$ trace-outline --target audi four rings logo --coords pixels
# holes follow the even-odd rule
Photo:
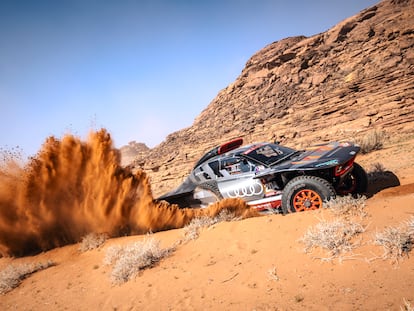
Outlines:
[[[231,189],[227,191],[227,195],[231,198],[246,197],[251,197],[263,193],[263,187],[261,183],[257,181],[255,181],[255,183],[240,187]]]

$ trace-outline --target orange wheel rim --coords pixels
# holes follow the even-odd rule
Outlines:
[[[294,196],[293,201],[293,206],[296,211],[300,211],[311,210],[319,209],[322,205],[322,199],[318,193],[312,190],[309,189],[305,189],[300,191]]]

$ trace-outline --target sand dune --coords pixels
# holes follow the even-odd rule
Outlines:
[[[0,309],[7,310],[223,310],[398,310],[406,304],[414,306],[414,257],[411,251],[398,260],[384,259],[384,248],[373,243],[375,234],[391,226],[399,226],[414,216],[414,170],[412,166],[414,158],[414,140],[387,146],[382,150],[358,157],[358,161],[367,168],[374,163],[381,163],[388,173],[382,172],[370,176],[376,183],[370,185],[375,192],[366,202],[366,216],[354,216],[366,230],[352,241],[357,244],[353,250],[333,258],[326,250],[316,249],[309,253],[304,253],[304,244],[299,241],[308,229],[324,220],[336,218],[330,210],[322,210],[286,215],[269,215],[236,221],[219,223],[203,230],[198,238],[178,245],[173,253],[151,268],[144,270],[132,280],[120,285],[115,285],[110,282],[111,265],[104,265],[105,254],[112,245],[124,245],[145,239],[146,235],[140,235],[108,239],[100,248],[80,253],[78,244],[61,247],[37,255],[20,258],[0,258],[0,269],[13,265],[51,260],[56,265],[30,275],[15,289],[0,297]],[[184,236],[184,229],[174,229],[153,234],[163,248],[171,247]],[[390,177],[397,177],[401,186],[390,187]],[[404,151],[404,160],[397,156]]]

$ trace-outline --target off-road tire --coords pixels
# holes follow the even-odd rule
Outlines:
[[[356,179],[356,188],[353,193],[354,194],[363,194],[367,192],[368,184],[368,179],[367,174],[363,168],[363,167],[359,165],[360,164],[354,162],[353,167],[353,169],[351,173]]]
[[[201,190],[203,190],[209,193],[210,193],[210,197],[211,201],[207,202],[202,200],[197,205],[197,207],[204,208],[205,208],[214,203],[219,201],[224,198],[223,197],[220,192],[219,190],[216,182],[207,182],[197,186],[193,193],[193,197],[196,201],[201,199],[196,199],[197,192]]]
[[[282,213],[284,214],[298,212],[298,211],[313,210],[322,207],[323,202],[328,201],[336,196],[335,190],[329,182],[322,178],[314,176],[297,176],[287,183],[283,191],[282,198]]]
[[[208,190],[215,194],[215,195],[218,199],[219,200],[223,199],[223,197],[219,190],[217,183],[217,182],[213,181],[215,182],[207,182],[203,183],[198,186],[199,187],[203,189]]]
[[[363,194],[367,192],[368,184],[368,179],[367,174],[363,168],[359,164],[354,162],[352,170],[346,178],[341,186],[336,192],[340,195],[346,195],[351,194],[355,196],[359,194]]]

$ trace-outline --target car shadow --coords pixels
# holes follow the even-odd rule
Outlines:
[[[373,172],[368,174],[368,182],[367,197],[371,197],[377,193],[385,189],[393,187],[400,186],[400,182],[398,178],[393,172],[389,171],[380,171],[376,172]]]

